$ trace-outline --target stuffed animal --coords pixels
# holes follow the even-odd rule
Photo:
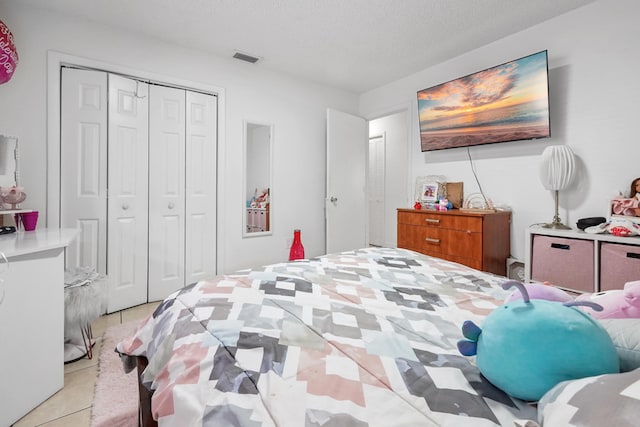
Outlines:
[[[589,301],[598,304],[603,307],[602,311],[589,313],[595,318],[599,319],[622,318],[640,318],[640,280],[628,282],[625,284],[623,289],[600,292],[592,294],[583,294],[577,297],[575,301]]]
[[[573,298],[570,294],[563,290],[551,285],[548,281],[543,283],[528,283],[523,285],[526,289],[528,295],[530,299],[537,299],[565,303],[573,300]],[[515,289],[505,300],[505,303],[523,299],[523,295],[519,289]]]
[[[615,235],[615,236],[626,237],[632,236],[640,234],[640,226],[633,220],[623,217],[612,217],[610,221],[593,226],[587,227],[584,231],[587,233],[594,234],[609,233]]]
[[[610,373],[619,373],[619,359],[613,343],[609,335],[597,321],[572,306],[587,305],[595,309],[602,309],[596,304],[584,301],[563,303],[543,300],[530,300],[525,287],[520,282],[510,281],[503,284],[504,290],[516,285],[522,294],[522,300],[509,302],[496,309],[485,319],[482,329],[470,321],[465,321],[461,330],[466,340],[458,341],[458,349],[465,356],[477,355],[476,363],[481,373],[494,385],[514,397],[529,401],[537,401],[551,388],[562,381]]]

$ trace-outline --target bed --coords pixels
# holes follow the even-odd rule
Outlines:
[[[195,283],[167,297],[134,334],[116,345],[128,369],[139,368],[143,425],[177,426],[296,427],[469,426],[526,425],[527,420],[537,420],[537,407],[510,397],[483,378],[471,358],[460,355],[455,344],[462,337],[460,328],[465,319],[478,323],[503,302],[507,292],[499,287],[504,278],[403,249],[370,248],[310,259],[276,264]]]

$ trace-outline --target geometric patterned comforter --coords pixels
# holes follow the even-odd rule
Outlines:
[[[506,279],[403,249],[369,248],[305,260],[275,264],[192,284],[169,296],[132,336],[118,343],[117,350],[123,357],[145,355],[150,362],[142,377],[143,384],[153,390],[152,411],[160,426],[317,427],[513,426],[516,419],[536,419],[536,409],[501,392],[480,375],[473,358],[461,356],[456,348],[465,319],[481,325],[484,317],[503,302],[507,292],[498,286]]]

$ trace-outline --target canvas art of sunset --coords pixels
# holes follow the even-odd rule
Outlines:
[[[417,92],[421,145],[422,151],[427,151],[500,142],[550,137],[548,90],[548,77],[547,50],[537,53]]]

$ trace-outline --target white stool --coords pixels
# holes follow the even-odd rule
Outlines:
[[[76,271],[65,271],[65,331],[64,360],[65,364],[79,360],[86,357],[91,360],[93,356],[92,348],[95,343],[91,328],[91,323],[106,311],[106,281],[93,269],[81,268]]]

